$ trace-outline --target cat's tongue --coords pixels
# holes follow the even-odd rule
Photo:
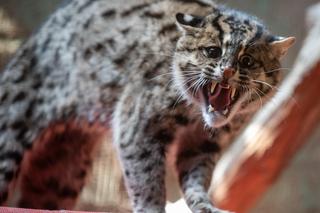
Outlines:
[[[215,109],[213,110],[222,111],[224,110],[230,105],[231,101],[231,88],[229,85],[222,82],[216,84],[214,89],[209,92],[209,101],[210,105]]]

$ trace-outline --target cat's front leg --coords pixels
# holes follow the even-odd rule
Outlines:
[[[179,181],[187,204],[193,213],[228,213],[228,211],[221,210],[214,206],[207,192],[211,179],[212,173],[219,155],[220,153],[220,147],[215,141],[214,136],[210,136],[203,128],[203,124],[199,122],[187,128],[178,135],[179,144],[177,154],[176,165],[179,177]]]
[[[157,109],[153,105],[152,101],[145,93],[140,95],[124,97],[117,106],[113,123],[114,137],[114,141],[118,150],[119,155],[124,174],[127,189],[133,208],[133,212],[161,213],[165,212],[165,205],[166,201],[165,194],[165,183],[164,179],[165,173],[165,146],[162,140],[171,140],[171,134],[160,128],[161,124],[157,121],[160,117],[156,115]]]

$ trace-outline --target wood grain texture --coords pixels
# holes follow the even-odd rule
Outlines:
[[[294,155],[308,139],[318,125],[320,118],[320,100],[318,96],[320,89],[320,39],[320,17],[311,14],[319,14],[320,10],[319,6],[312,8],[312,11],[307,18],[313,22],[309,25],[312,27],[294,66],[294,68],[288,75],[280,87],[274,98],[258,113],[250,124],[221,161],[217,167],[212,184],[211,193],[212,198],[219,207],[240,213],[247,212],[255,203],[275,180],[290,161]],[[314,12],[317,7],[318,13]]]

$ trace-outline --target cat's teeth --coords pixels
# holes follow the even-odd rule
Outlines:
[[[231,86],[229,85],[221,85],[220,83],[220,87],[227,89],[230,89]]]
[[[231,91],[231,99],[234,99],[236,92],[236,88],[232,88]]]
[[[214,112],[215,109],[210,105],[209,106],[208,111],[210,112]]]
[[[228,115],[227,114],[229,110],[227,109],[226,108],[223,112],[224,115]]]
[[[217,83],[213,81],[212,81],[211,85],[211,89],[210,90],[211,94],[213,94],[215,89],[217,85]]]

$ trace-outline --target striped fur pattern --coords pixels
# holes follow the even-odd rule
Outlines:
[[[176,166],[182,190],[189,206],[193,212],[221,213],[225,212],[214,207],[207,194],[208,183],[217,160],[252,114],[243,112],[245,106],[255,105],[257,97],[251,91],[259,90],[257,96],[263,96],[271,90],[267,85],[273,86],[278,83],[279,59],[287,50],[293,40],[272,36],[257,19],[242,13],[220,7],[209,0],[116,0],[112,1],[98,0],[70,0],[58,9],[45,23],[19,50],[0,76],[0,200],[3,204],[10,195],[13,179],[19,177],[21,188],[20,206],[29,208],[72,209],[85,181],[95,150],[108,129],[112,130],[114,143],[119,155],[129,196],[132,202],[133,212],[164,212],[165,201],[164,174],[166,151],[169,145],[177,142]],[[202,93],[211,81],[221,82],[225,66],[231,66],[237,72],[228,83],[237,88],[237,107],[230,106],[237,111],[229,118],[224,118],[216,128],[220,112],[207,112],[207,103]],[[254,58],[254,65],[249,69],[239,69],[239,60],[244,54]],[[215,48],[203,53],[208,46]],[[267,83],[251,82],[258,79]],[[248,99],[243,99],[244,94],[250,94]],[[252,88],[247,91],[238,88]],[[214,59],[208,60],[213,55]]]

